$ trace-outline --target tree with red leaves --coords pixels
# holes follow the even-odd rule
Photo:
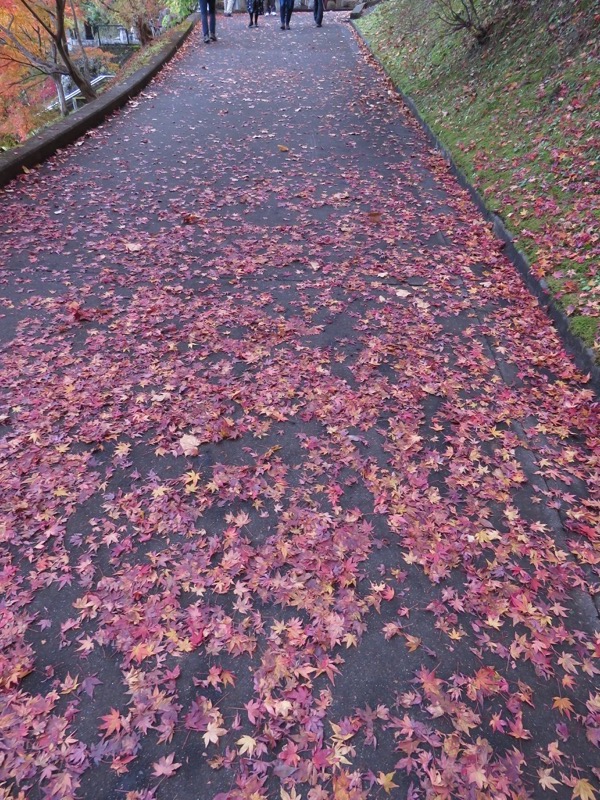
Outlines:
[[[78,88],[86,100],[94,99],[96,94],[88,79],[78,67],[69,52],[66,38],[65,17],[66,0],[0,0],[0,64],[3,68],[3,87],[8,89],[8,94],[14,94],[15,88],[40,76],[51,78],[55,84],[63,116],[67,113],[61,77],[68,76]]]

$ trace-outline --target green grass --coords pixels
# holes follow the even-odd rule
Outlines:
[[[480,190],[490,208],[500,214],[531,261],[536,274],[547,279],[555,297],[570,318],[572,330],[600,355],[599,327],[600,311],[600,237],[597,233],[600,216],[598,134],[600,123],[600,17],[596,0],[547,0],[543,3],[495,3],[496,11],[488,41],[481,47],[466,32],[449,33],[434,13],[432,0],[387,0],[358,22],[360,30],[398,87],[413,99],[424,117],[450,151],[459,167]]]
[[[173,39],[184,31],[189,26],[189,22],[184,21],[167,30],[164,34],[136,52],[131,57],[108,85],[107,88],[124,81],[138,70],[150,63],[153,58],[164,49],[170,45]]]

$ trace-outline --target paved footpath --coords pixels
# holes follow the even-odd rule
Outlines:
[[[295,14],[289,33],[271,16],[249,31],[244,16],[218,20],[219,42],[206,47],[197,33],[143,95],[83,140],[9,186],[0,199],[1,364],[0,447],[0,798],[105,800],[298,800],[599,798],[600,720],[598,612],[593,598],[599,556],[600,464],[597,400],[503,254],[501,246],[369,59],[344,18],[329,13],[319,31],[308,14]]]

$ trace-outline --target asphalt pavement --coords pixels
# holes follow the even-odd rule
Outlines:
[[[217,20],[218,41],[205,46],[198,28],[153,84],[100,127],[0,192],[0,591],[0,797],[100,800],[334,800],[482,798],[595,798],[599,789],[600,700],[597,588],[600,442],[597,399],[481,216],[354,34],[346,14],[328,12],[319,30],[308,13],[294,13],[289,32],[271,15],[249,30],[245,14]]]

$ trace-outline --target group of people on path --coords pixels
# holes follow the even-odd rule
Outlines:
[[[216,41],[216,0],[199,0],[204,42],[208,44],[212,41]],[[250,17],[249,28],[258,27],[258,17],[264,14],[269,15],[276,15],[275,0],[247,0],[247,9]],[[280,22],[280,30],[289,30],[291,18],[294,8],[294,0],[279,0]],[[321,28],[323,18],[324,0],[314,0],[313,14],[316,26]],[[224,10],[225,16],[232,16],[234,0],[224,0]],[[267,9],[265,13],[265,2]]]

